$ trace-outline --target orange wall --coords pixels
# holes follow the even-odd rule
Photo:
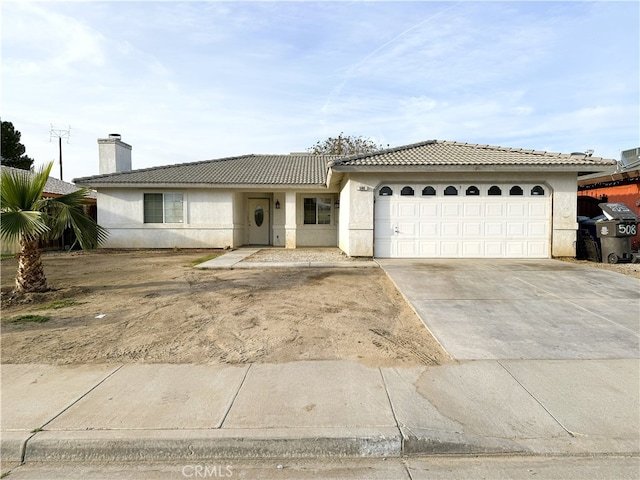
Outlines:
[[[606,194],[608,203],[623,203],[626,205],[640,217],[640,184],[632,184],[630,185],[624,185],[580,191],[579,195],[594,197],[599,198]],[[640,247],[640,234],[632,238],[632,250],[637,251]]]

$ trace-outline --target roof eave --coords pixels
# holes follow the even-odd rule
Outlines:
[[[441,172],[518,172],[527,171],[582,172],[599,172],[605,169],[608,165],[567,165],[537,164],[535,165],[403,165],[349,166],[343,165],[332,167],[336,172],[383,173],[395,172],[400,173]]]
[[[613,173],[608,173],[604,175],[594,176],[589,175],[589,178],[578,179],[578,186],[586,186],[600,183],[617,181],[634,180],[640,179],[640,169],[637,170]]]
[[[253,190],[267,190],[271,191],[275,190],[306,189],[310,190],[327,189],[327,183],[309,184],[291,184],[287,183],[267,184],[233,184],[211,183],[148,183],[122,183],[111,182],[109,183],[95,183],[85,185],[97,190],[116,188],[139,189],[212,189]]]

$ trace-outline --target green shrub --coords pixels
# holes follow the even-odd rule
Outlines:
[[[46,322],[50,320],[50,316],[45,315],[29,314],[22,315],[13,318],[9,320],[9,323],[42,323]]]

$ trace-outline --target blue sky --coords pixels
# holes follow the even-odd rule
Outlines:
[[[57,141],[50,141],[49,128],[71,128],[70,144],[63,144],[64,180],[97,174],[97,139],[118,132],[133,148],[133,167],[139,168],[253,153],[284,153],[304,151],[318,140],[341,133],[366,136],[391,147],[432,139],[450,140],[570,153],[593,148],[595,155],[618,159],[622,150],[639,146],[639,24],[640,8],[638,2],[526,2],[338,1],[316,2],[123,2],[36,2],[8,0],[2,1],[2,120],[14,122],[30,155],[38,165],[55,159],[54,175],[59,176]]]

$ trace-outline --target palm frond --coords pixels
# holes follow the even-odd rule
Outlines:
[[[50,228],[46,238],[50,240],[60,238],[68,227],[73,229],[80,244],[84,249],[89,249],[97,247],[105,241],[108,235],[107,230],[97,224],[93,219],[86,215],[83,208],[87,203],[87,199],[88,189],[81,189],[58,197],[43,199],[39,202],[39,207],[43,213],[45,221]]]
[[[61,237],[67,228],[72,228],[82,248],[95,248],[107,240],[108,232],[85,213],[84,207],[87,203],[88,189],[82,189],[54,198],[41,198],[52,167],[52,163],[42,167],[35,173],[3,169],[1,191],[1,235],[3,239],[14,240],[23,237],[35,240],[39,238],[53,240]]]
[[[99,225],[90,217],[85,214],[82,210],[74,209],[69,209],[69,225],[74,231],[77,239],[83,249],[90,249],[95,248],[104,243],[108,237],[108,231]]]
[[[39,168],[35,173],[29,171],[2,169],[0,192],[1,201],[0,203],[2,211],[32,211],[36,210],[35,205],[41,198],[48,179],[53,163],[50,163]]]
[[[0,215],[0,236],[2,240],[12,242],[18,240],[22,237],[33,239],[43,236],[49,232],[50,230],[45,221],[41,212],[33,211],[3,211]]]

